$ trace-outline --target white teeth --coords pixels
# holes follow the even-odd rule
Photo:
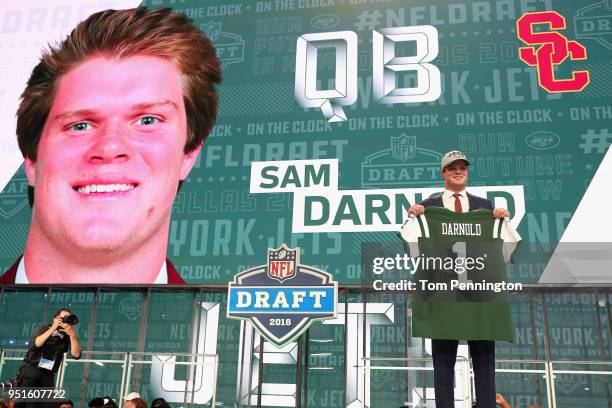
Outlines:
[[[121,191],[127,191],[135,188],[135,185],[131,184],[113,184],[99,185],[94,184],[90,185],[80,186],[77,190],[80,193],[88,194],[91,193],[103,193]]]

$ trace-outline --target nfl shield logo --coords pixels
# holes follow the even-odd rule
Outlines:
[[[281,283],[286,280],[294,277],[296,272],[296,267],[299,263],[299,253],[297,249],[290,249],[283,244],[279,249],[268,249],[268,254],[267,275],[271,278],[277,280]]]
[[[409,136],[403,133],[399,136],[395,137],[391,136],[391,156],[396,159],[403,161],[406,161],[415,157],[416,153],[416,135]]]
[[[220,22],[215,22],[211,21],[203,25],[202,23],[200,26],[201,30],[203,31],[210,40],[212,42],[218,41],[221,35],[221,31],[222,23]]]

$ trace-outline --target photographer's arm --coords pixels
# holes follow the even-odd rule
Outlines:
[[[74,331],[74,326],[67,324],[61,324],[62,330],[69,336],[70,340],[70,352],[72,356],[76,359],[80,358],[82,353],[82,349],[75,330]]]
[[[53,323],[48,329],[41,334],[36,337],[35,340],[35,346],[38,348],[42,347],[54,331],[60,326],[61,322],[61,318],[57,317],[53,319]]]

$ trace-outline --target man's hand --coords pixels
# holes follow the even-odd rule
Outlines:
[[[63,324],[62,319],[62,318],[58,316],[53,319],[53,322],[50,329],[53,331],[57,330],[57,329],[62,327]]]
[[[64,322],[61,327],[63,332],[70,337],[70,352],[72,356],[76,359],[80,358],[82,353],[82,349],[77,336],[74,326],[70,325]]]
[[[510,213],[507,209],[503,208],[494,208],[493,210],[493,214],[494,218],[501,219],[508,217],[510,217]]]
[[[77,336],[73,326],[66,323],[61,323],[60,328],[61,326],[62,331],[72,338]]]
[[[425,207],[419,204],[413,204],[408,210],[408,214],[411,215],[419,216],[425,212]]]
[[[496,396],[496,404],[502,407],[503,408],[512,408],[510,405],[500,393],[497,393]]]
[[[61,329],[63,324],[61,317],[55,317],[52,323],[48,329],[44,332],[36,337],[34,342],[36,347],[39,348],[43,346],[47,340],[53,333],[56,330]]]

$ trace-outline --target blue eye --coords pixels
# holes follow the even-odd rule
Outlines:
[[[158,122],[159,120],[158,118],[151,116],[143,116],[145,117],[141,117],[138,122],[141,125],[152,125]]]
[[[87,122],[79,122],[70,126],[70,129],[76,131],[83,131],[88,130],[91,128],[91,124]]]

